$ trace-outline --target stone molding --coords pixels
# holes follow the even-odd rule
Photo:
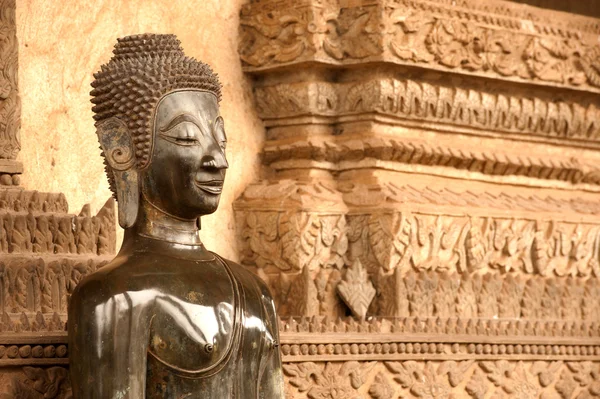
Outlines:
[[[585,398],[597,396],[600,350],[597,338],[583,337],[576,339],[561,337],[512,337],[488,335],[478,338],[471,335],[441,335],[432,329],[415,335],[408,332],[387,334],[398,321],[381,320],[359,323],[353,321],[332,323],[322,320],[293,319],[282,323],[282,350],[288,398],[343,398],[362,397],[376,399],[390,399],[400,397],[435,398],[467,397],[481,399],[488,397],[529,399],[534,397]],[[66,333],[59,333],[43,338],[0,336],[0,362],[0,366],[12,380],[0,388],[0,397],[13,399],[46,398],[65,399],[70,398],[70,385],[68,379]],[[436,326],[424,320],[419,320],[412,325]]]
[[[390,170],[410,170],[415,167],[424,167],[432,173],[444,175],[460,174],[468,178],[490,181],[512,178],[521,178],[532,186],[560,186],[564,188],[577,188],[597,190],[600,183],[600,171],[591,160],[581,160],[566,148],[563,153],[540,157],[535,154],[521,154],[499,148],[493,149],[493,143],[474,148],[468,144],[448,144],[451,140],[441,138],[433,144],[428,141],[403,137],[378,136],[361,138],[351,135],[326,138],[321,136],[297,137],[293,140],[271,140],[265,144],[263,161],[276,171],[312,167],[333,172],[341,172],[354,169],[374,167]],[[597,154],[589,154],[591,158]]]
[[[267,126],[276,126],[295,123],[298,117],[310,115],[330,119],[330,123],[351,120],[369,120],[368,115],[379,115],[397,119],[395,123],[417,123],[421,127],[423,122],[435,124],[437,130],[456,130],[485,135],[491,132],[500,132],[504,136],[517,134],[528,138],[533,137],[594,144],[600,137],[600,127],[598,121],[600,106],[597,96],[564,92],[559,99],[542,90],[503,92],[498,85],[479,87],[464,79],[453,78],[451,82],[422,78],[391,78],[384,76],[372,76],[366,71],[351,82],[338,83],[315,80],[299,82],[261,85],[255,88],[257,110]]]

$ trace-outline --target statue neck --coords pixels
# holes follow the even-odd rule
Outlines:
[[[171,243],[194,246],[201,246],[202,244],[199,234],[198,221],[195,219],[182,219],[169,214],[158,208],[143,198],[141,198],[137,221],[134,227],[136,234],[149,238]]]

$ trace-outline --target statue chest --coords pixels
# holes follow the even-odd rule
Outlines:
[[[263,361],[270,350],[269,341],[272,331],[265,318],[265,311],[260,290],[254,281],[247,273],[229,272],[233,282],[231,291],[223,290],[231,300],[214,300],[214,305],[174,312],[174,308],[181,309],[186,307],[182,304],[168,306],[169,312],[155,312],[151,327],[147,369],[146,392],[146,399],[170,399],[237,398],[244,399],[257,398]],[[217,286],[217,281],[212,280],[207,292]],[[180,320],[174,320],[173,313],[184,318]],[[220,295],[213,293],[213,299]]]
[[[151,318],[148,348],[148,355],[172,373],[187,377],[194,377],[216,372],[224,365],[239,345],[241,330],[241,320],[240,287],[226,265],[215,267],[197,275],[181,273],[169,280],[167,294],[157,294]]]

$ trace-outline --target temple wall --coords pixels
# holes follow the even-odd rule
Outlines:
[[[577,1],[531,0],[226,0],[209,2],[101,0],[89,5],[16,0],[16,24],[13,17],[15,0],[0,0],[0,58],[0,399],[69,398],[66,308],[70,293],[84,275],[102,267],[115,253],[113,204],[102,206],[109,195],[93,130],[88,93],[91,73],[110,57],[110,45],[119,36],[146,31],[176,32],[186,52],[212,64],[225,84],[222,108],[230,138],[229,157],[232,164],[219,213],[204,220],[205,243],[212,249],[239,262],[262,277],[273,291],[280,318],[280,343],[288,399],[353,398],[578,399],[600,397],[600,23],[595,8]],[[87,201],[93,205],[75,216]],[[15,134],[21,119],[21,139]]]
[[[228,156],[230,163],[220,209],[217,213],[203,219],[203,240],[208,247],[232,259],[238,259],[233,231],[232,202],[256,176],[259,169],[258,154],[262,146],[264,129],[256,114],[248,82],[243,74],[237,50],[240,0],[226,1],[213,0],[200,2],[147,1],[141,0],[126,1],[108,0],[89,2],[49,2],[41,0],[18,0],[17,5],[17,35],[19,42],[19,84],[22,101],[21,151],[19,157],[25,166],[21,184],[27,189],[64,192],[72,212],[77,214],[84,204],[91,203],[93,212],[98,210],[110,195],[94,130],[89,93],[92,73],[109,60],[116,38],[135,33],[150,32],[176,33],[188,54],[209,63],[219,75],[224,86],[221,110],[225,120],[228,137]]]

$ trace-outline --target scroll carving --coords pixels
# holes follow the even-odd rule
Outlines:
[[[398,397],[417,398],[457,398],[461,397],[481,399],[485,397],[526,399],[537,397],[583,398],[597,396],[596,376],[599,364],[590,362],[567,362],[527,361],[511,362],[500,360],[476,362],[470,361],[421,362],[413,361],[391,362],[375,365],[369,362],[358,363],[349,361],[343,363],[321,362],[310,362],[300,363],[284,369],[289,383],[292,387],[287,396],[295,399],[306,398],[340,397],[349,398],[367,397],[375,399],[389,399]],[[343,378],[345,370],[357,370],[354,378]],[[578,375],[580,369],[585,369],[582,376]],[[335,396],[340,392],[344,396]],[[336,372],[339,368],[343,373]],[[577,383],[575,378],[581,378]]]
[[[20,128],[21,104],[18,89],[18,78],[17,74],[18,66],[18,47],[16,35],[16,9],[15,0],[3,0],[0,4],[0,104],[0,158],[5,159],[15,159],[20,149],[20,139],[19,132]]]

